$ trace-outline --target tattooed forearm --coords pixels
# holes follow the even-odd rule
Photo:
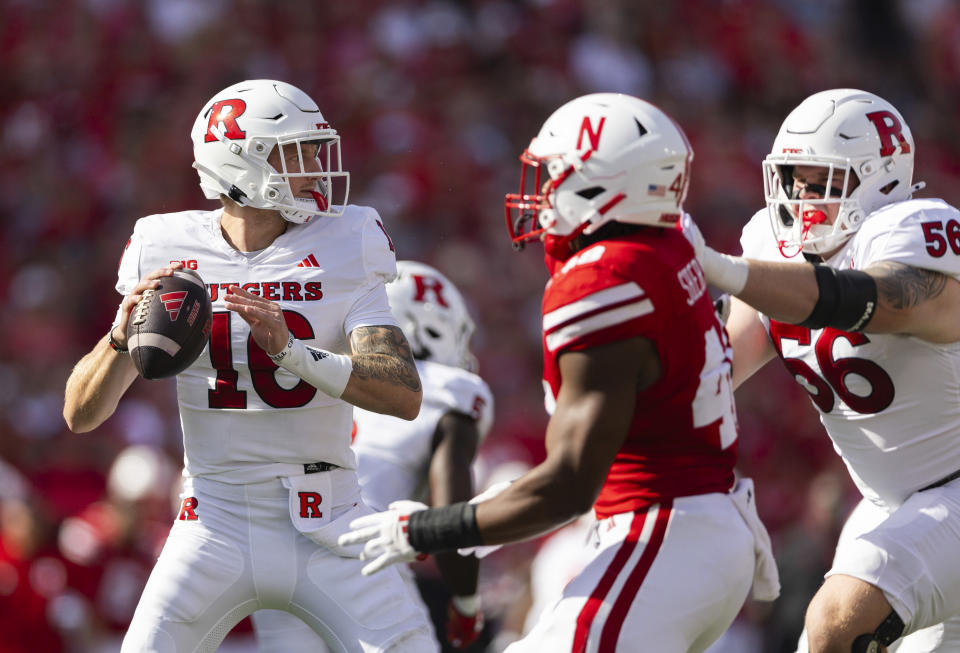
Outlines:
[[[360,378],[366,379],[370,378],[401,385],[413,391],[421,391],[421,384],[410,347],[402,332],[398,327],[388,326],[359,327],[351,333],[351,347],[353,354],[353,374]]]
[[[870,272],[877,282],[879,300],[893,310],[909,309],[925,301],[938,297],[945,289],[948,278],[941,273],[898,263],[882,263],[871,267]]]

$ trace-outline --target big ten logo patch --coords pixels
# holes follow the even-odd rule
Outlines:
[[[318,492],[298,491],[299,503],[299,516],[302,518],[314,518],[323,519],[323,514],[320,509],[322,501],[322,497]]]
[[[177,520],[199,520],[196,511],[198,504],[198,500],[194,497],[187,497],[183,499]]]

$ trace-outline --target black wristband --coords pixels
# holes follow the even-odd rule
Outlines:
[[[125,354],[129,353],[128,348],[121,347],[113,338],[113,328],[111,328],[108,333],[108,343],[113,350],[120,354]]]
[[[447,506],[414,512],[410,515],[407,528],[407,533],[410,544],[416,551],[423,553],[431,553],[475,546],[483,544],[475,519],[476,505],[465,502],[461,502]]]

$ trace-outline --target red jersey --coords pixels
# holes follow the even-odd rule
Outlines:
[[[660,359],[661,375],[657,382],[637,395],[628,436],[616,456],[594,507],[598,518],[641,509],[670,498],[715,492],[726,492],[733,486],[738,434],[731,378],[732,351],[725,331],[715,312],[702,270],[689,243],[679,230],[650,228],[640,232],[594,243],[560,264],[555,264],[543,298],[544,376],[548,409],[551,413],[562,382],[558,363],[559,355],[641,335],[654,343]]]

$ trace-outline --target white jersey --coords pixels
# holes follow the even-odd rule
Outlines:
[[[438,423],[445,414],[452,412],[463,413],[476,419],[480,436],[484,438],[490,429],[493,413],[493,397],[487,383],[477,375],[462,369],[428,361],[416,361],[423,388],[423,398],[420,413],[416,419],[409,421],[356,408],[353,413],[356,424],[354,449],[359,459],[358,475],[365,503],[378,510],[384,510],[395,500],[424,497],[425,480],[433,453],[434,439]]]
[[[315,217],[306,224],[292,224],[270,246],[258,252],[240,253],[224,240],[219,222],[223,210],[186,212],[149,216],[138,220],[121,262],[117,290],[127,295],[145,274],[179,260],[200,274],[214,302],[210,341],[195,363],[177,377],[178,400],[184,440],[186,476],[207,476],[228,483],[248,483],[274,478],[291,466],[323,461],[354,470],[357,462],[351,449],[352,405],[327,395],[276,365],[252,340],[247,322],[223,306],[228,285],[234,284],[277,302],[283,308],[291,334],[308,344],[338,353],[349,353],[349,332],[360,326],[398,325],[391,313],[384,286],[397,275],[394,249],[373,208],[348,205],[342,217]]]
[[[771,338],[789,370],[808,392],[829,435],[863,496],[890,511],[900,506],[910,494],[937,481],[960,469],[960,343],[942,345],[903,335],[847,333],[832,328],[812,329],[770,321],[760,316]],[[917,199],[891,204],[871,214],[860,229],[827,263],[836,269],[864,269],[881,261],[896,262],[960,278],[960,211],[938,199]],[[746,258],[804,262],[802,255],[785,260],[778,248],[765,210],[758,212],[744,228],[741,242]]]

